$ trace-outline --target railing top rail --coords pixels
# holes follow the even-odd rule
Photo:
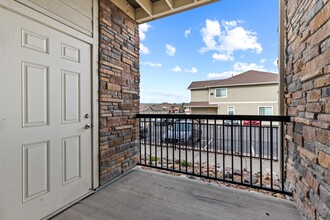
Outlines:
[[[187,115],[185,114],[137,114],[136,117],[139,118],[169,118],[190,119],[203,119],[224,120],[247,120],[268,121],[288,122],[292,121],[291,120],[290,116],[276,115],[266,115],[268,116],[260,115],[224,115],[194,114]]]

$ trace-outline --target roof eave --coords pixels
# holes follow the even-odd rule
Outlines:
[[[278,84],[278,81],[272,81],[274,82],[269,82],[253,83],[248,83],[236,84],[232,84],[216,85],[212,85],[210,86],[200,87],[189,88],[187,89],[192,90],[197,89],[195,90],[202,89],[216,88],[221,87],[234,87],[241,86],[258,85],[263,85],[274,84]]]
[[[135,3],[141,7],[134,8],[127,0],[111,0],[114,4],[122,10],[139,24],[151,21],[159,18],[171,15],[185,11],[190,10],[194,8],[209,4],[220,1],[221,0],[182,0],[178,1],[170,0],[162,0],[154,2],[147,0],[135,0]]]

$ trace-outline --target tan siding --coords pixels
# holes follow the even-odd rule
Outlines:
[[[93,18],[92,20],[93,15],[92,10],[93,4],[92,0],[17,0],[25,4],[28,2],[33,3],[32,6],[35,5],[35,9],[39,11],[38,8],[39,7],[48,11],[47,15],[57,20],[56,16],[62,18],[61,22],[67,21],[77,26],[90,33],[94,32],[93,31]]]
[[[191,110],[191,114],[217,114],[217,108],[215,107],[192,107]]]
[[[205,90],[191,90],[191,102],[207,102],[208,100],[208,89],[203,89]]]
[[[213,95],[210,95],[210,102],[251,102],[272,101],[278,101],[278,86],[277,84],[274,84],[270,85],[260,85],[250,86],[228,87],[221,87],[223,88],[227,88],[227,98],[216,98],[215,95],[215,88],[210,89],[210,94],[213,93]]]
[[[234,106],[235,108],[235,115],[258,115],[258,112],[259,106],[262,107],[273,107],[273,115],[277,115],[278,113],[278,104],[276,103],[263,103],[265,104],[257,103],[246,103],[248,104],[242,103],[237,103],[233,104],[220,104],[219,107],[219,114],[227,114],[227,110],[228,106]]]

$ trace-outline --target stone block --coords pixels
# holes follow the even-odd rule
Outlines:
[[[307,171],[305,179],[306,181],[314,191],[316,193],[320,192],[319,191],[319,186],[320,184],[316,177],[317,176],[310,171]]]
[[[327,169],[330,169],[330,155],[321,151],[319,153],[319,160],[318,160],[320,165]]]

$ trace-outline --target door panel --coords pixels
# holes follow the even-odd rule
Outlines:
[[[91,165],[91,129],[85,129],[85,124],[91,124],[90,118],[82,117],[86,114],[91,115],[91,46],[88,44],[0,7],[0,46],[1,50],[0,57],[0,174],[0,219],[29,219],[33,220],[42,218],[84,195],[90,191],[92,182]]]

